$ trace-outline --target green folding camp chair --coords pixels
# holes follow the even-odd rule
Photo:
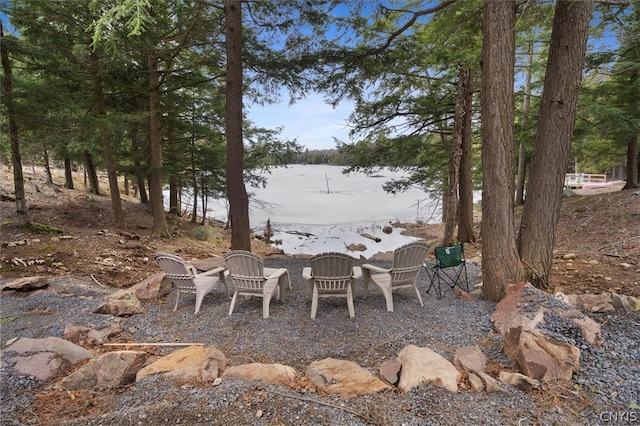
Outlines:
[[[441,246],[435,248],[435,263],[428,261],[424,263],[424,267],[431,280],[427,294],[433,286],[437,293],[438,298],[442,298],[441,285],[442,280],[453,289],[456,285],[468,293],[469,291],[466,264],[464,253],[464,245],[461,243],[453,246]]]

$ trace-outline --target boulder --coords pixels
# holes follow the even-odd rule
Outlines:
[[[135,295],[134,293],[128,290],[119,290],[105,298],[105,302],[93,312],[97,314],[105,314],[117,316],[128,316],[136,314],[143,314],[147,312],[142,306],[139,299]]]
[[[606,293],[598,294],[577,294],[565,295],[561,293],[554,295],[572,306],[587,312],[611,312],[615,311],[615,308],[611,298],[610,294]]]
[[[337,394],[343,398],[349,398],[393,389],[392,387],[352,361],[341,360],[330,358],[323,360],[312,362],[307,369],[307,375],[311,382],[328,394]]]
[[[401,368],[400,362],[396,361],[386,360],[381,364],[380,369],[380,377],[387,382],[393,385],[397,383],[399,379],[399,375]]]
[[[555,341],[538,330],[530,330],[519,327],[510,330],[505,336],[504,343],[504,352],[518,367],[522,373],[532,378],[546,382],[565,381],[570,381],[574,372],[578,371],[580,367],[579,361],[580,353],[579,348],[564,342]]]
[[[122,318],[120,318],[109,326],[99,329],[95,329],[85,326],[77,326],[69,324],[65,327],[64,334],[64,338],[74,343],[82,343],[84,342],[92,344],[102,344],[110,337],[118,334],[123,331],[123,323]]]
[[[279,384],[290,385],[294,383],[297,373],[292,367],[281,364],[276,364],[252,363],[229,367],[222,373],[221,377],[236,377],[251,380],[258,380],[272,384]]]
[[[499,374],[499,380],[504,383],[508,384],[523,390],[540,389],[540,382],[525,375],[520,373],[514,372],[501,371]]]
[[[222,352],[213,347],[196,346],[194,345],[176,351],[168,355],[163,357],[139,370],[136,376],[136,380],[140,380],[148,376],[160,374],[169,377],[186,381],[190,381],[194,380],[203,382],[212,381],[218,378],[220,372],[224,370],[226,366],[226,357]]]
[[[459,369],[466,372],[484,372],[486,367],[487,359],[478,346],[466,346],[458,349],[454,356],[453,364]]]
[[[60,384],[62,388],[70,390],[89,389],[113,389],[122,387],[135,382],[137,372],[141,369],[147,358],[147,353],[138,351],[128,351],[124,350],[105,353],[96,359],[92,359],[90,362],[62,380]]]
[[[479,377],[483,384],[484,390],[487,393],[497,393],[506,392],[504,388],[500,385],[499,381],[494,378],[487,373],[478,371],[478,372],[470,374],[475,374]]]
[[[66,340],[55,337],[49,337],[43,339],[21,338],[16,340],[2,350],[2,353],[14,352],[17,355],[6,357],[8,361],[15,362],[13,368],[26,375],[32,376],[41,381],[47,381],[57,376],[76,364],[87,359],[91,359],[93,355],[85,349]]]
[[[494,312],[491,316],[491,320],[499,333],[505,335],[510,329],[519,327],[521,326],[526,329],[534,329],[544,319],[544,311],[537,309],[537,305],[544,296],[541,291],[536,289],[529,283],[522,282],[507,287],[505,297],[498,303]]]
[[[622,308],[628,310],[636,312],[640,310],[640,300],[632,296],[618,294],[616,293],[611,293],[610,297],[614,307],[618,308]]]
[[[402,366],[400,379],[397,386],[405,392],[426,383],[431,383],[443,387],[451,392],[457,392],[458,388],[458,382],[461,377],[461,373],[450,362],[440,355],[428,348],[411,345],[407,345],[399,354],[398,359]]]
[[[468,375],[468,379],[472,389],[477,392],[482,392],[485,390],[485,386],[483,380],[477,374],[473,373],[469,373]]]
[[[161,272],[145,279],[129,288],[128,290],[134,293],[139,300],[146,301],[160,299],[171,293],[172,289],[172,283],[163,272]]]
[[[0,286],[1,291],[18,291],[23,292],[36,290],[48,287],[49,285],[49,280],[47,277],[39,276],[35,276],[31,277],[25,277],[9,281],[9,282]]]

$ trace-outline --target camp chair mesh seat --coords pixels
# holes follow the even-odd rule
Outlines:
[[[431,282],[427,290],[427,294],[433,286],[436,290],[438,298],[442,298],[441,285],[442,280],[448,284],[451,289],[457,286],[468,293],[469,291],[465,257],[464,254],[464,245],[462,243],[452,246],[442,246],[436,247],[434,251],[435,259],[435,263],[427,261],[423,264],[430,278]],[[464,287],[461,286],[464,282]]]
[[[199,312],[204,297],[213,290],[223,284],[228,294],[228,290],[224,276],[225,267],[218,267],[205,272],[199,273],[193,265],[186,264],[183,259],[178,256],[166,253],[157,253],[153,256],[158,264],[177,290],[176,302],[173,310],[176,311],[179,303],[181,293],[192,293],[196,295],[195,315]]]
[[[312,298],[311,318],[315,320],[319,298],[336,297],[342,297],[346,298],[350,317],[355,317],[353,301],[353,294],[356,279],[362,275],[361,267],[353,267],[354,258],[346,254],[334,252],[328,252],[315,255],[310,258],[311,266],[303,268],[303,278],[309,282]]]
[[[291,287],[289,276],[289,271],[285,268],[276,269],[270,268],[264,268],[264,261],[262,257],[247,251],[241,250],[235,250],[225,254],[224,258],[227,269],[228,275],[235,288],[230,307],[229,316],[232,315],[238,296],[250,296],[261,297],[263,300],[263,318],[269,318],[269,303],[273,296],[278,300],[284,300],[284,285],[287,284]]]
[[[364,285],[364,296],[367,297],[369,288],[369,281],[373,282],[377,288],[381,291],[385,297],[388,312],[394,312],[393,304],[392,291],[401,288],[413,288],[421,305],[424,306],[417,284],[418,276],[426,257],[428,250],[428,245],[421,241],[416,241],[397,248],[394,252],[393,262],[391,268],[387,269],[370,264],[362,264]]]

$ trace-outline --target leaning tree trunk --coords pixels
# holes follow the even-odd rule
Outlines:
[[[519,252],[528,280],[536,287],[546,289],[551,268],[557,225],[559,217],[569,150],[572,142],[576,111],[592,8],[592,3],[570,0],[558,0],[556,7],[551,37],[550,49],[539,113],[539,121],[532,159],[518,243]]]
[[[168,237],[169,233],[164,209],[162,185],[163,184],[162,165],[163,167],[162,156],[161,117],[160,84],[160,79],[158,69],[158,60],[151,50],[148,53],[149,90],[150,113],[149,120],[149,148],[150,164],[149,195],[151,210],[153,218],[153,234],[163,237]]]
[[[14,187],[17,219],[18,223],[22,225],[29,221],[29,214],[25,196],[24,181],[19,144],[19,136],[18,127],[15,120],[16,114],[15,107],[13,102],[12,79],[12,69],[7,49],[7,42],[4,37],[2,22],[0,20],[0,55],[4,74],[4,78],[2,88],[2,93],[6,107],[6,112],[7,124],[11,148],[14,180]]]
[[[244,183],[243,169],[244,151],[242,125],[242,28],[241,3],[235,0],[224,0],[227,62],[226,85],[226,111],[227,159],[226,167],[227,185],[227,195],[229,202],[229,216],[231,223],[231,249],[251,250],[248,203],[248,196]]]
[[[459,169],[459,192],[458,215],[458,230],[457,237],[459,242],[474,242],[476,238],[473,219],[473,190],[472,167],[471,155],[472,135],[472,113],[473,91],[473,74],[472,69],[468,68],[461,71],[461,78],[465,79],[464,88],[464,116],[461,149],[461,157]]]
[[[515,1],[511,0],[500,1],[484,0],[483,31],[481,107],[483,150],[482,155],[483,171],[482,214],[482,261],[483,291],[486,298],[497,302],[504,297],[507,284],[518,280],[524,275],[517,251],[513,218],[514,192],[514,139],[513,128],[514,108],[513,104],[514,92],[513,88],[515,55]]]

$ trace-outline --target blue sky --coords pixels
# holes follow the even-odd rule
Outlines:
[[[344,142],[351,142],[348,135],[349,130],[345,122],[353,109],[353,105],[346,102],[340,104],[335,108],[325,102],[321,94],[312,94],[305,99],[299,101],[293,105],[289,105],[287,96],[283,96],[283,100],[280,104],[260,106],[251,106],[247,112],[248,118],[258,126],[268,128],[284,127],[280,137],[288,139],[296,139],[299,144],[310,150],[335,148],[334,137]]]

